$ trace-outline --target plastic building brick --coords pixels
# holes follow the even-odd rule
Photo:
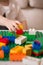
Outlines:
[[[23,35],[27,37],[27,41],[34,41],[36,39],[36,35],[32,34],[31,33],[30,35],[28,31],[25,31]]]
[[[21,24],[17,26],[19,27],[19,28],[23,30],[23,25]]]
[[[24,53],[25,51],[27,56],[31,56],[32,54],[32,48],[24,48],[23,51]]]
[[[32,44],[28,44],[30,45],[25,45],[26,55],[31,56],[32,54]]]
[[[7,38],[10,42],[14,42],[16,37],[14,36],[3,36],[3,38]]]
[[[33,55],[36,56],[40,56],[40,53],[33,52]]]
[[[35,56],[39,56],[40,54],[41,47],[41,43],[37,40],[35,40],[32,47],[33,47],[33,53]]]
[[[8,46],[3,46],[2,49],[6,55],[7,54],[8,54],[10,50]]]
[[[35,40],[33,44],[33,49],[40,50],[41,48],[41,43],[37,40]]]
[[[21,29],[19,30],[18,31],[17,29],[16,34],[21,35],[23,34],[23,30]]]
[[[35,39],[39,41],[41,45],[41,50],[40,48],[41,51],[39,52],[43,54],[43,37],[40,37]]]
[[[29,35],[35,35],[36,34],[36,30],[34,29],[29,29]]]
[[[16,46],[16,47],[10,50],[9,59],[12,61],[21,61],[26,55],[26,53],[22,51],[24,48],[25,47],[20,46]]]
[[[6,38],[2,38],[1,40],[0,38],[0,42],[1,42],[7,45],[8,43],[9,45],[9,40]]]
[[[8,31],[6,32],[6,36],[13,36],[13,33]]]
[[[28,36],[29,40],[30,41],[34,41],[36,37],[35,38],[36,34],[36,30],[34,29],[29,29],[29,38]]]
[[[6,44],[2,42],[0,42],[0,48],[2,48],[2,46],[6,46]]]
[[[2,37],[2,35],[0,35],[0,40]]]
[[[15,43],[20,45],[27,41],[27,40],[26,36],[22,36],[21,34],[21,36],[15,39]]]
[[[27,37],[27,41],[29,41],[29,35],[28,31],[26,31],[22,34]]]
[[[0,59],[4,59],[4,51],[2,50],[0,50]]]
[[[43,37],[43,33],[42,32],[38,32],[37,30],[36,34],[36,38],[39,38]]]
[[[24,61],[22,61],[24,65],[40,65],[41,60],[37,58],[27,56],[22,60]]]
[[[32,48],[32,44],[27,44],[29,45],[25,45],[25,48]]]

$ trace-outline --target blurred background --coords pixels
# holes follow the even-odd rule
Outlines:
[[[43,0],[16,0],[17,3],[20,7],[23,13],[23,14],[27,21],[28,27],[29,28],[34,28],[38,30],[41,29],[39,30],[43,30]],[[0,3],[3,1],[7,3],[8,4],[4,4],[6,5],[9,4],[8,0],[0,0]],[[14,0],[10,0],[13,1],[14,3]]]

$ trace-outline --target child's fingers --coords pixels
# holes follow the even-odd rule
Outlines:
[[[11,31],[15,32],[13,31],[17,32],[16,31],[15,27],[12,26],[10,27],[9,28],[10,33]]]
[[[19,29],[18,25],[15,23],[14,22],[13,27],[15,27],[15,29]]]
[[[16,24],[20,25],[21,23],[19,21],[15,21]]]
[[[23,27],[22,23],[18,22],[20,21],[15,21],[19,28],[22,29],[23,29]]]

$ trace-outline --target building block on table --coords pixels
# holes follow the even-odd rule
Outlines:
[[[34,29],[29,29],[29,32],[28,35],[29,33],[28,37],[29,41],[34,41],[36,37],[36,30]]]
[[[23,34],[23,30],[21,28],[20,30],[16,30],[16,34],[21,35]]]
[[[9,40],[6,38],[2,38],[1,40],[0,38],[0,42],[1,42],[7,45],[8,43],[9,45]]]
[[[36,34],[36,38],[39,38],[43,37],[43,33],[42,32],[38,32],[37,30]]]
[[[0,35],[0,40],[2,37],[2,35]]]
[[[41,60],[37,58],[27,56],[22,60],[23,64],[28,65],[40,65]]]
[[[4,51],[2,50],[0,50],[0,59],[3,59],[4,57]]]
[[[29,35],[35,35],[36,34],[36,30],[34,29],[29,29]]]
[[[29,45],[25,45],[25,48],[32,48],[32,44],[27,44]]]
[[[17,26],[19,27],[19,28],[23,30],[23,25],[21,24]]]
[[[7,31],[6,34],[6,36],[13,36],[13,33],[9,31]]]
[[[11,49],[7,46],[3,46],[2,49],[6,55],[7,54],[8,54],[10,50]]]
[[[26,55],[31,56],[32,54],[32,44],[28,44],[30,45],[25,45]]]
[[[26,36],[22,36],[21,34],[21,36],[15,39],[15,43],[20,45],[27,41],[27,40]]]
[[[33,43],[33,49],[40,50],[41,48],[41,43],[37,40],[36,39]]]
[[[34,41],[36,39],[36,35],[32,34],[31,33],[30,35],[28,31],[25,31],[23,35],[27,37],[27,41]]]
[[[37,40],[36,39],[33,43],[32,50],[33,48],[33,55],[36,56],[40,56],[41,52],[41,43]]]
[[[3,38],[7,38],[10,42],[15,42],[15,38],[17,37],[13,36],[3,36]]]
[[[10,51],[9,58],[11,61],[20,61],[26,56],[26,52],[23,52],[24,47],[20,46],[16,46],[16,47],[11,49]]]
[[[2,42],[0,42],[0,48],[2,48],[2,46],[6,46],[6,44]]]
[[[9,51],[12,53],[19,53],[20,52],[21,53],[24,48],[23,46],[17,46],[13,48]]]
[[[31,56],[32,54],[32,48],[24,48],[23,51],[24,53],[25,51],[27,56]]]
[[[33,55],[36,56],[40,56],[40,53],[33,52]]]

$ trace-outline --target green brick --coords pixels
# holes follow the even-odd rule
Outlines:
[[[38,53],[40,53],[40,50],[33,50],[33,52]]]

